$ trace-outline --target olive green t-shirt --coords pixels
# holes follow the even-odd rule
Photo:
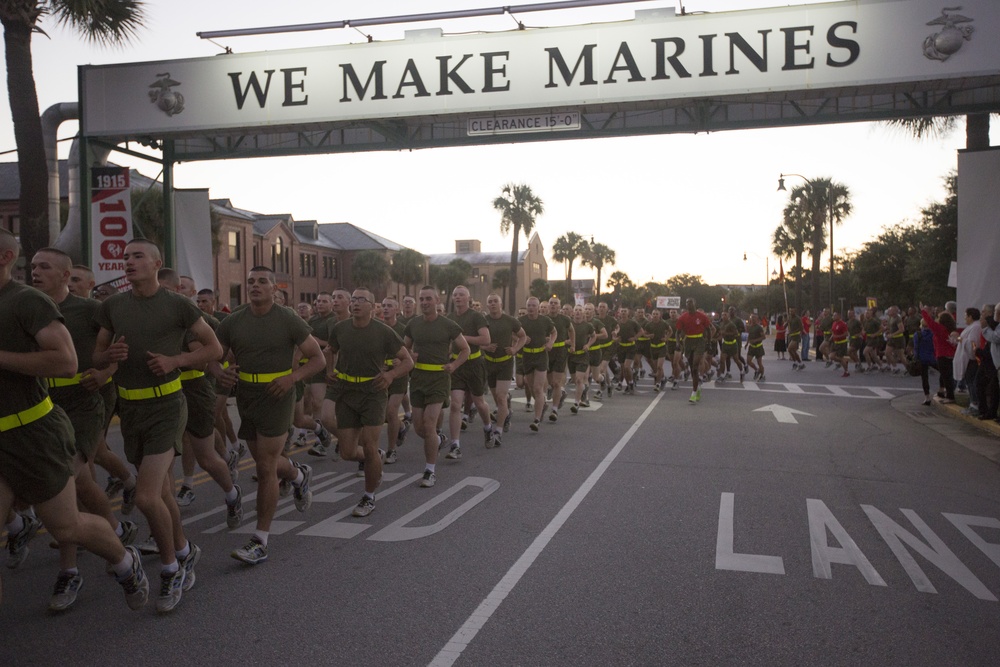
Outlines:
[[[586,320],[579,323],[573,323],[575,336],[574,349],[578,352],[582,351],[585,346],[595,332],[593,324]]]
[[[789,318],[787,325],[788,327],[788,335],[790,336],[793,334],[801,334],[802,330],[802,324],[801,319],[797,316],[793,316]]]
[[[637,335],[639,340],[648,340],[648,336],[643,334],[643,330],[645,330],[646,326],[649,322],[648,318],[642,317],[644,318],[635,318],[635,322],[639,327],[640,331]]]
[[[566,316],[560,313],[553,316],[549,316],[556,330],[556,335],[555,342],[559,342],[564,341],[568,342],[569,338],[569,329],[573,324],[572,320]]]
[[[473,336],[479,336],[480,328],[489,328],[486,319],[482,313],[470,308],[460,315],[456,312],[449,313],[448,318],[457,323],[461,328],[462,332],[466,337]],[[470,355],[479,351],[480,347],[469,342],[470,351]]]
[[[489,316],[486,317],[487,326],[490,330],[491,342],[497,345],[496,350],[489,356],[498,357],[506,355],[505,348],[512,346],[514,334],[522,329],[521,323],[517,319],[510,315],[505,313],[501,313],[500,317],[496,318]]]
[[[78,373],[93,368],[93,361],[92,356],[96,346],[97,336],[101,327],[97,320],[97,316],[101,302],[94,299],[82,298],[70,293],[58,306],[60,312],[72,338],[78,361]]]
[[[0,350],[17,353],[35,352],[39,350],[35,336],[52,322],[64,320],[57,307],[49,297],[40,291],[11,280],[0,291]],[[0,394],[3,398],[3,404],[0,408],[0,415],[4,416],[18,413],[42,402],[47,397],[47,389],[43,379],[0,368]]]
[[[171,357],[183,352],[186,332],[204,315],[191,300],[175,292],[160,288],[152,297],[141,297],[130,291],[113,295],[102,303],[98,315],[98,321],[101,327],[110,331],[115,341],[123,336],[129,347],[128,358],[120,362],[114,376],[115,382],[121,387],[132,389],[153,387],[175,380],[180,373],[177,369],[164,376],[155,375],[147,365],[149,351]]]
[[[922,318],[920,314],[916,314],[911,316],[907,316],[904,321],[904,330],[908,338],[910,337],[920,329],[920,325],[922,321]]]
[[[635,320],[629,319],[619,323],[619,343],[625,343],[634,342],[639,332],[639,324]]]
[[[401,339],[392,328],[373,318],[365,327],[355,327],[352,319],[339,322],[330,328],[328,342],[331,350],[337,353],[336,371],[354,377],[374,378],[382,372],[386,359],[394,359],[403,343]]]
[[[423,316],[415,317],[405,326],[405,337],[410,339],[413,344],[413,352],[417,355],[416,363],[423,364],[443,365],[449,363],[449,353],[451,342],[463,333],[461,328],[455,321],[439,315],[429,322]]]
[[[331,328],[339,322],[332,312],[331,313],[324,316],[315,316],[309,319],[307,323],[311,328],[314,336],[323,343],[327,343]]]
[[[527,336],[527,341],[524,348],[540,348],[544,347],[550,334],[555,328],[553,321],[547,316],[539,315],[534,320],[526,315],[518,319]]]
[[[821,318],[819,322],[819,330],[825,334],[831,331],[833,320],[832,316],[826,316]]]
[[[294,348],[302,344],[311,333],[311,327],[291,309],[275,304],[264,315],[255,315],[250,307],[235,312],[221,322],[217,334],[221,344],[232,351],[241,372],[255,374],[266,374],[282,372],[291,369]]]
[[[740,333],[735,323],[731,320],[721,326],[720,328],[723,344],[731,344],[739,342]]]
[[[658,344],[664,342],[668,326],[664,320],[661,319],[656,321],[648,320],[643,327],[652,344]]]
[[[615,331],[618,327],[618,321],[613,315],[609,315],[603,318],[599,318],[603,324],[608,335],[605,343],[610,343],[615,334]]]
[[[595,345],[599,345],[604,343],[608,338],[600,339],[600,335],[604,332],[606,332],[606,328],[599,318],[595,317],[589,321],[593,327],[599,338],[595,343]]]
[[[881,323],[879,319],[875,318],[871,318],[866,321],[864,327],[865,333],[869,336],[877,335],[881,329]]]
[[[862,328],[861,322],[855,318],[856,319],[848,319],[847,324],[849,334],[853,337],[860,335]]]
[[[765,334],[763,326],[759,324],[749,326],[747,333],[748,333],[748,341],[752,341],[757,338],[763,339],[761,341],[757,341],[757,345],[758,344],[762,343],[765,336]]]

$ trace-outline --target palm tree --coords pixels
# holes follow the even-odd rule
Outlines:
[[[431,281],[436,287],[444,292],[446,296],[445,305],[446,312],[450,312],[450,304],[451,294],[455,287],[466,283],[469,276],[472,272],[472,265],[463,259],[457,258],[452,260],[446,266],[433,266],[432,269]]]
[[[603,243],[590,243],[587,250],[583,256],[583,264],[596,270],[596,282],[597,298],[599,299],[601,291],[601,275],[602,269],[606,266],[613,266],[616,259],[615,251]]]
[[[506,304],[507,301],[507,290],[509,286],[511,274],[509,268],[502,268],[495,271],[491,284],[492,288],[499,291]]]
[[[575,232],[568,232],[556,239],[552,247],[552,255],[554,260],[567,262],[566,281],[566,298],[572,302],[573,296],[572,276],[573,264],[577,258],[585,255],[590,243],[579,234]]]
[[[410,287],[424,282],[424,274],[426,262],[426,258],[422,253],[405,247],[393,256],[390,271],[390,276],[393,281],[404,286],[406,296],[410,293]]]
[[[519,238],[522,232],[529,238],[534,226],[536,218],[544,213],[544,205],[541,199],[536,196],[528,185],[508,183],[502,189],[502,194],[492,201],[493,208],[501,213],[500,231],[505,236],[513,230],[513,238],[510,265],[510,276],[508,312],[516,312],[517,271]]]
[[[142,0],[122,0],[111,2],[104,0],[4,0],[0,5],[0,22],[3,26],[6,58],[8,95],[12,116],[18,159],[18,171],[20,180],[19,213],[21,224],[21,240],[25,257],[31,258],[37,249],[49,245],[48,216],[48,178],[38,101],[33,71],[31,40],[33,33],[45,34],[38,22],[49,14],[59,23],[69,25],[88,40],[105,44],[122,44],[134,36],[145,20]]]
[[[804,185],[793,188],[789,196],[789,205],[800,208],[808,220],[808,240],[809,250],[812,260],[811,289],[811,308],[817,312],[820,307],[820,279],[822,255],[827,246],[827,227],[832,218],[833,224],[840,224],[853,210],[848,187],[844,184],[833,182],[830,177],[811,180]],[[831,303],[835,295],[831,294]]]
[[[607,282],[607,287],[615,293],[616,297],[620,297],[623,291],[630,288],[634,288],[634,284],[628,276],[623,271],[616,271],[612,273]]]
[[[801,313],[802,303],[802,281],[804,273],[802,267],[802,257],[805,252],[809,236],[809,211],[790,201],[784,210],[784,222],[775,229],[772,236],[772,251],[781,258],[795,258],[795,263],[792,272],[795,277],[795,304]]]

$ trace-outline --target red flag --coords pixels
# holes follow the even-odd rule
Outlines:
[[[783,284],[785,279],[784,275],[783,266],[783,262],[782,258],[779,257],[779,281]]]

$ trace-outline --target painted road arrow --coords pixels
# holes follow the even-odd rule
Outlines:
[[[753,412],[771,412],[779,423],[785,423],[796,424],[798,423],[794,415],[815,416],[809,413],[804,412],[788,407],[776,404],[772,404],[755,410]]]

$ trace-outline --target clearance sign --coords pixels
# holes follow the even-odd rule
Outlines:
[[[128,167],[96,167],[91,170],[91,217],[92,223],[91,246],[91,265],[97,285],[112,282],[119,289],[125,285],[123,257],[126,243],[133,238],[130,191],[130,176]]]
[[[962,0],[960,10],[938,0],[848,0],[821,4],[677,16],[663,10],[638,13],[632,21],[484,34],[447,36],[437,29],[412,32],[404,40],[80,68],[82,124],[86,136],[181,136],[208,130],[244,131],[379,118],[467,114],[475,116],[468,133],[571,130],[580,126],[572,112],[583,106],[774,93],[784,91],[873,87],[894,83],[961,79],[1000,74],[1000,3],[996,0]]]

